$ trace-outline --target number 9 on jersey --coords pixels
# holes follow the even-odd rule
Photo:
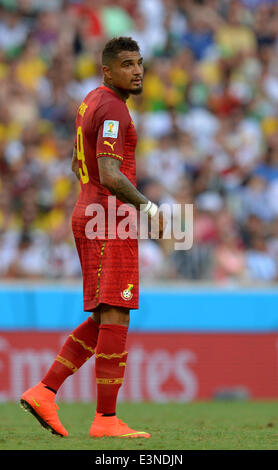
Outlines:
[[[83,140],[83,138],[82,129],[80,125],[77,130],[77,156],[78,160],[80,160],[82,164],[82,168],[79,168],[80,175],[82,183],[84,184],[88,183],[89,180],[88,169],[85,162],[85,158]]]

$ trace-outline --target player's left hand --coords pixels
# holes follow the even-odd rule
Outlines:
[[[149,216],[149,221],[150,227],[149,236],[153,239],[161,239],[163,238],[163,234],[167,225],[167,221],[164,213],[159,211],[152,217]]]

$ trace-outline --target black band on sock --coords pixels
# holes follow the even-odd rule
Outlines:
[[[46,385],[44,385],[45,387],[46,388],[50,390],[51,391],[56,394],[57,392],[57,391],[50,387]]]
[[[117,413],[112,413],[110,414],[102,414],[103,417],[109,417],[117,415],[115,414]]]

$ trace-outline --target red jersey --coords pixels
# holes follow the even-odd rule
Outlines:
[[[136,185],[136,171],[135,150],[137,142],[137,137],[135,127],[125,103],[114,91],[105,86],[101,86],[89,93],[79,107],[76,118],[76,135],[77,155],[79,166],[81,189],[73,214],[73,231],[76,238],[85,237],[85,227],[90,217],[85,215],[86,208],[93,203],[100,204],[107,212],[108,198],[112,194],[100,182],[97,159],[101,157],[108,157],[118,159],[121,163],[121,171],[135,187]],[[116,199],[116,207],[123,203]]]

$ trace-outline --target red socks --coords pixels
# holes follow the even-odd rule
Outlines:
[[[116,413],[116,403],[119,390],[123,381],[128,352],[125,350],[128,327],[122,325],[106,324],[99,325],[90,317],[74,330],[68,337],[52,365],[41,382],[54,391],[58,390],[67,377],[71,375],[75,372],[95,353],[95,368],[97,388],[97,412],[107,415],[112,415]]]
[[[124,375],[127,358],[127,352],[125,349],[128,327],[121,325],[111,325],[103,324],[99,326],[99,333],[95,356],[95,366],[97,389],[97,412],[110,415],[116,413],[116,404],[118,392],[122,384]]]
[[[75,329],[69,336],[61,349],[54,362],[42,381],[45,385],[56,391],[58,390],[66,378],[78,370],[94,353],[98,338],[99,326],[90,316],[89,318]]]

